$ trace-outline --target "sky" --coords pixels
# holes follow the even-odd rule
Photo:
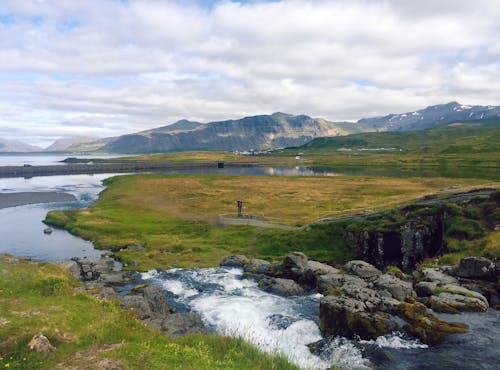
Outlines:
[[[107,137],[144,130],[169,124],[183,118],[204,122],[277,112],[308,115],[336,121],[411,111],[431,105],[455,101],[465,104],[500,105],[500,1],[488,0],[352,0],[310,1],[294,0],[270,1],[64,0],[0,0],[0,138],[21,140],[34,145],[48,146],[54,139],[80,136]]]

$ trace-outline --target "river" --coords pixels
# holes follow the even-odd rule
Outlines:
[[[321,369],[337,366],[353,369],[379,368],[384,369],[500,369],[500,323],[498,311],[491,310],[483,314],[472,313],[446,317],[446,319],[465,322],[471,329],[470,333],[450,336],[442,344],[429,348],[414,340],[395,334],[372,341],[352,341],[339,338],[326,345],[319,356],[311,354],[305,345],[321,339],[318,325],[319,295],[285,298],[264,292],[259,289],[255,281],[243,278],[241,269],[210,268],[206,269],[175,269],[166,271],[156,270],[136,275],[138,280],[159,285],[164,289],[169,303],[179,311],[195,311],[201,315],[206,325],[215,332],[223,335],[240,336],[266,352],[283,354],[302,368]],[[1,192],[40,191],[54,191],[72,193],[76,198],[75,202],[36,204],[0,209],[0,231],[1,239],[0,252],[25,256],[46,261],[66,260],[74,256],[94,258],[103,253],[94,249],[91,243],[71,235],[63,230],[55,230],[50,236],[43,233],[45,226],[42,222],[47,212],[54,209],[81,208],[91,205],[103,189],[102,180],[114,174],[78,175],[0,179]],[[240,175],[287,176],[311,175],[334,176],[341,174],[333,171],[322,172],[301,167],[282,168],[259,167],[251,168],[212,169],[208,172]],[[57,159],[45,157],[37,161],[36,156],[30,164],[51,164]],[[175,173],[207,173],[206,169],[205,170],[175,171]],[[27,162],[27,158],[16,158],[16,164]]]

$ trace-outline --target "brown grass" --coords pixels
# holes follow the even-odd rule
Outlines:
[[[113,192],[113,199],[130,208],[145,208],[161,212],[177,218],[203,220],[211,220],[219,214],[236,214],[236,201],[240,199],[244,202],[243,213],[261,216],[269,221],[286,224],[301,225],[322,218],[392,207],[452,187],[456,190],[467,188],[478,184],[478,180],[434,178],[403,178],[339,177],[259,177],[217,176],[189,176],[144,176],[136,177],[131,181],[127,180],[127,186]]]

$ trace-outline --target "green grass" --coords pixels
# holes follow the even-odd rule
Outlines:
[[[98,300],[85,294],[73,293],[72,289],[78,282],[54,265],[0,255],[0,368],[21,369],[53,369],[58,367],[99,368],[99,362],[106,358],[115,360],[125,368],[140,369],[296,369],[283,358],[264,354],[240,339],[206,335],[195,335],[176,340],[163,336],[160,332],[149,329],[136,319],[120,309],[117,303]],[[27,344],[32,337],[40,332],[47,336],[57,350],[50,354],[35,353],[28,349]]]

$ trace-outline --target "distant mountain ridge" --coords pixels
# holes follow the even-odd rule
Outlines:
[[[79,146],[87,143],[94,142],[98,140],[98,138],[92,137],[94,138],[88,137],[76,137],[74,138],[69,138],[59,139],[45,149],[45,151],[65,151],[69,150],[70,147],[75,146]]]
[[[27,152],[42,151],[43,149],[39,147],[27,144],[23,142],[17,140],[13,140],[1,139],[0,137],[0,152]]]
[[[219,121],[204,124],[185,120],[176,122],[172,125],[138,133],[120,136],[105,145],[102,150],[111,152],[126,153],[140,153],[163,152],[186,150],[236,150],[265,149],[298,145],[304,144],[316,137],[338,135],[348,133],[344,128],[334,123],[321,119],[316,119],[303,115],[293,115],[282,113],[275,113],[271,115],[262,115],[233,120]]]
[[[360,119],[357,123],[363,131],[401,131],[420,130],[443,125],[454,122],[468,122],[486,119],[494,117],[500,117],[500,106],[474,106],[462,105],[456,102],[451,102],[446,104],[430,106],[420,110],[398,114],[391,114],[384,116]]]

